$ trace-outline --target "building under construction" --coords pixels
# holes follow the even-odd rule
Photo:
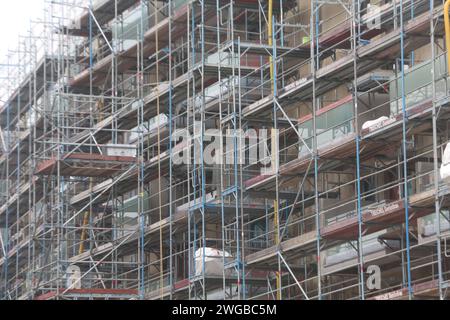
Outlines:
[[[449,299],[450,267],[450,142],[450,79],[447,46],[450,42],[449,5],[440,0],[66,0],[48,2],[41,18],[30,22],[29,32],[18,39],[17,49],[9,51],[0,67],[0,299],[60,300],[215,299],[234,300]],[[212,140],[217,141],[213,153],[209,149]]]

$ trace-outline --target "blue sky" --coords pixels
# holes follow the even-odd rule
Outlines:
[[[43,17],[44,0],[0,0],[0,61],[4,61],[8,49],[14,49],[17,47],[19,34],[24,34],[28,29],[30,18],[39,18]]]

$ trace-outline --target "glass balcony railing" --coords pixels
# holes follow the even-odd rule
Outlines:
[[[425,237],[430,237],[436,235],[438,227],[437,219],[435,213],[433,213],[424,217],[423,217],[419,223],[419,225],[421,225],[420,231],[422,236]],[[441,213],[440,224],[440,228],[441,232],[445,232],[450,230],[450,212],[447,210],[442,210]]]
[[[352,100],[351,100],[321,113],[316,116],[316,125],[318,134],[317,139],[318,147],[322,146],[332,141],[347,135],[355,131],[353,117],[354,119],[354,109]],[[311,116],[307,119],[299,125],[298,130],[305,143],[300,143],[299,151],[300,155],[307,151],[305,144],[310,148],[312,148],[313,142],[313,121]]]
[[[325,266],[330,266],[349,261],[358,258],[358,253],[355,248],[354,244],[345,243],[327,250],[324,254],[324,260]],[[400,242],[395,240],[387,240],[385,244],[378,241],[379,237],[386,233],[386,231],[382,231],[370,235],[363,238],[363,254],[366,256],[374,253],[379,252],[387,248],[393,249],[400,249]]]
[[[114,25],[112,29],[113,38],[117,46],[120,51],[127,50],[138,42],[142,33],[149,29],[150,25],[149,19],[142,17],[147,17],[143,6],[139,6],[134,10],[121,22]]]
[[[430,60],[415,66],[409,70],[405,71],[405,89],[406,109],[417,105],[433,98],[433,90],[432,61]],[[434,79],[436,88],[436,99],[439,100],[447,95],[448,87],[448,81],[445,55],[440,55],[435,61]],[[393,77],[390,82],[390,98],[391,102],[390,109],[391,115],[396,115],[402,112],[402,79],[400,75]]]
[[[169,7],[167,4],[155,10],[152,6],[148,7],[144,6],[138,6],[127,14],[123,20],[113,24],[112,28],[113,38],[117,48],[121,51],[126,50],[135,45],[143,34],[157,23],[159,23],[165,19],[168,15]],[[174,0],[172,4],[174,12],[188,2],[188,0]]]

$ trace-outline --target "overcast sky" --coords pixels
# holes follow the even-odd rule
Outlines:
[[[30,18],[43,18],[43,12],[44,0],[0,0],[0,61],[5,61],[5,55],[9,49],[14,49],[17,47],[19,34],[24,34],[29,28],[29,22]]]

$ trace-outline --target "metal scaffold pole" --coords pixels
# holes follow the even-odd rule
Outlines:
[[[436,244],[437,266],[437,277],[439,292],[439,299],[443,301],[443,276],[441,239],[441,208],[439,192],[440,188],[439,181],[440,177],[439,173],[438,152],[439,149],[438,144],[438,112],[436,104],[437,97],[436,92],[436,54],[435,31],[433,11],[433,2],[430,0],[430,36],[431,58],[432,90],[432,99],[433,103],[432,116],[433,152],[433,159],[435,198],[434,205],[435,203],[436,233]],[[447,65],[447,71],[449,66]]]
[[[358,216],[358,259],[359,267],[358,265],[360,296],[361,300],[365,300],[364,256],[362,211],[361,186],[361,173],[360,152],[361,154],[360,145],[361,139],[359,125],[358,93],[358,76],[357,63],[358,55],[357,51],[360,44],[360,1],[358,0],[352,2],[353,6],[352,15],[353,25],[359,26],[356,28],[352,28],[352,39],[354,68],[353,97],[353,101],[355,110],[356,150],[356,195],[357,199],[356,208]]]
[[[314,196],[315,208],[314,206],[316,237],[316,250],[317,282],[317,296],[318,300],[322,300],[322,296],[321,255],[321,221],[319,199],[318,183],[319,175],[318,151],[317,140],[317,105],[318,99],[316,95],[316,69],[319,68],[318,61],[319,50],[318,41],[319,37],[318,33],[319,31],[318,27],[319,23],[318,18],[318,12],[320,5],[316,6],[316,0],[311,0],[310,17],[310,25],[311,43],[316,45],[310,45],[311,55],[312,94],[312,107],[313,147],[312,155],[314,162],[314,183],[315,189]]]
[[[403,184],[405,216],[405,235],[406,241],[407,267],[407,278],[408,294],[410,301],[412,298],[412,290],[411,267],[410,247],[409,212],[409,201],[408,178],[407,137],[407,128],[408,118],[406,110],[406,100],[405,77],[405,64],[404,41],[405,33],[403,21],[403,0],[400,0],[400,57],[401,79],[401,85],[402,113],[403,117],[402,126],[402,145],[403,167]]]
[[[33,19],[25,36],[19,36],[17,49],[7,51],[6,61],[0,64],[0,298],[48,300],[220,300],[449,299],[449,185],[447,140],[449,136],[448,45],[450,37],[449,1],[420,0],[380,1],[352,0],[302,1],[194,0],[65,0],[45,3],[44,19]]]

